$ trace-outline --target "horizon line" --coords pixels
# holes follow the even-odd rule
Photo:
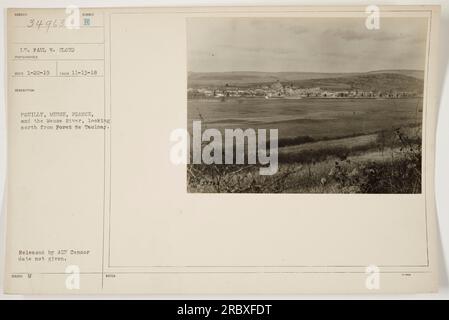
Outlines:
[[[327,73],[331,74],[346,73],[367,73],[371,72],[388,71],[419,71],[423,72],[426,70],[422,69],[403,69],[397,68],[399,69],[378,69],[366,71],[354,71],[340,72],[336,72],[328,71],[330,72],[322,71],[265,71],[245,70],[223,71],[186,71],[189,73],[235,73],[239,72],[266,73]]]

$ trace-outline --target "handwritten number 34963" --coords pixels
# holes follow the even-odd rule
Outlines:
[[[49,19],[49,20],[30,18],[26,27],[29,28],[34,28],[38,30],[44,30],[48,32],[51,28],[61,28],[65,26],[65,19]]]

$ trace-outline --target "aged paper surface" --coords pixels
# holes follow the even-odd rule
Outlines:
[[[8,161],[6,293],[275,293],[430,292],[437,291],[434,173],[437,50],[439,6],[388,6],[366,11],[366,7],[236,7],[79,9],[11,9],[7,11],[8,85]],[[262,143],[251,154],[251,136],[245,142],[247,163],[236,162],[238,149],[224,143],[204,145],[206,131],[216,143],[227,130],[241,128],[257,134],[258,141],[269,131],[270,152],[261,154],[267,144]],[[189,146],[188,164],[175,160],[183,145]],[[181,132],[190,133],[192,141],[183,141]]]

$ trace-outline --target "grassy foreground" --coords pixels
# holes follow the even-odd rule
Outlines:
[[[406,127],[382,131],[375,133],[334,139],[315,141],[305,138],[300,138],[285,143],[279,142],[279,169],[277,173],[271,176],[259,176],[259,165],[221,165],[189,164],[187,170],[188,192],[197,193],[376,193],[421,193],[421,134],[418,127]]]

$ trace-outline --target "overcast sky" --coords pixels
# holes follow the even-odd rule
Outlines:
[[[358,72],[387,69],[413,69],[424,70],[426,50],[427,18],[380,18],[380,30],[368,30],[365,26],[365,20],[361,18],[189,18],[187,24],[188,70],[196,72],[251,71],[279,72],[286,71],[321,72]]]

